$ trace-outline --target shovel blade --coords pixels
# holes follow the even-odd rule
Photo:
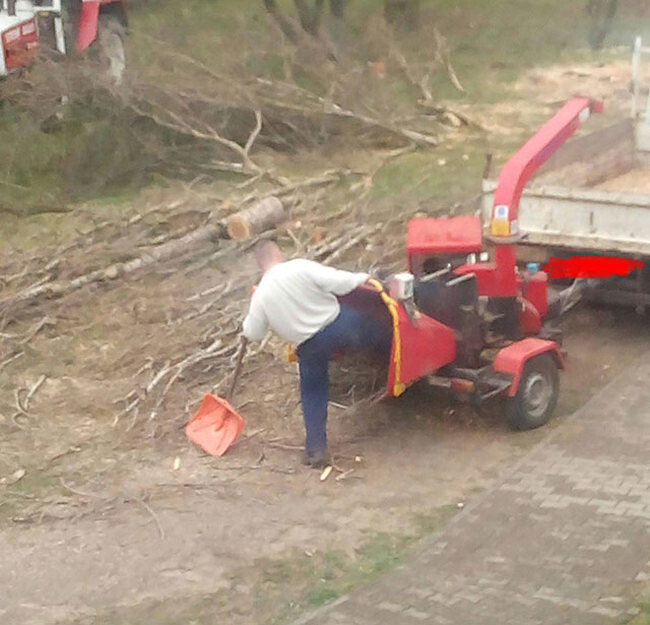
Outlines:
[[[225,399],[207,392],[198,410],[186,425],[185,432],[189,439],[209,454],[215,456],[222,456],[234,442],[243,428],[244,420]]]

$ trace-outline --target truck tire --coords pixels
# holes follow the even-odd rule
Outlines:
[[[524,367],[515,396],[507,399],[506,412],[509,424],[514,429],[522,431],[537,428],[547,423],[556,407],[559,393],[559,375],[557,365],[552,355],[545,353],[534,357],[527,361]]]
[[[119,85],[122,81],[126,67],[125,40],[126,31],[124,26],[116,16],[111,14],[99,15],[97,30],[97,38],[92,46],[94,58],[100,63],[103,73],[114,85]]]

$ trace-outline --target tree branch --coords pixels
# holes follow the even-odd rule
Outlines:
[[[267,11],[271,15],[278,25],[285,36],[295,44],[301,40],[295,24],[280,11],[275,0],[263,0]]]
[[[176,113],[168,109],[164,109],[164,114],[172,120],[170,122],[154,111],[147,111],[132,101],[129,105],[132,110],[139,115],[150,119],[159,125],[197,138],[216,142],[228,148],[237,154],[241,159],[244,173],[258,174],[265,171],[253,162],[248,154],[261,129],[262,121],[260,110],[255,111],[256,124],[249,137],[244,147],[218,133],[214,128],[207,126],[206,131],[195,128]]]

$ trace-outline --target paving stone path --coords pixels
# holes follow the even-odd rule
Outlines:
[[[382,625],[439,624],[594,625],[620,623],[636,612],[630,592],[635,582],[650,582],[650,351],[557,428],[522,460],[452,520],[442,534],[425,542],[410,562],[372,584],[300,619],[299,625]]]

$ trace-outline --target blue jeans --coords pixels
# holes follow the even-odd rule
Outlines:
[[[342,305],[339,314],[336,319],[313,336],[298,346],[297,351],[300,376],[300,392],[306,435],[305,449],[309,455],[327,449],[326,426],[329,382],[328,364],[333,352],[344,348],[369,352],[382,358],[386,363],[389,359],[392,341],[392,329],[387,327],[352,308]]]

